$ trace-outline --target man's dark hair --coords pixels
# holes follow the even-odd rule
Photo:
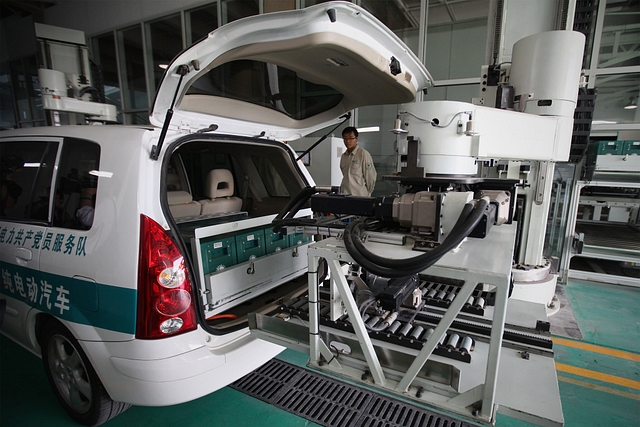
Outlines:
[[[358,137],[358,130],[354,127],[350,126],[345,128],[344,129],[342,132],[342,136],[343,136],[348,133],[354,133],[352,134],[356,137]]]

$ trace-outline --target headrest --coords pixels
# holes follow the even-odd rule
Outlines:
[[[175,173],[169,173],[168,172],[166,181],[167,185],[167,191],[177,191],[182,190],[181,185],[181,183],[179,175]]]
[[[207,177],[205,188],[205,192],[206,196],[213,199],[216,198],[233,196],[234,190],[234,184],[233,177],[230,171],[226,169],[215,169],[210,171]]]

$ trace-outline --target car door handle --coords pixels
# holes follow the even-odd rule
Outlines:
[[[32,260],[33,256],[33,254],[31,250],[24,248],[17,248],[14,252],[17,264],[23,266],[27,266],[28,262]]]

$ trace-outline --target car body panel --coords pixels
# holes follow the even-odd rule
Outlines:
[[[176,57],[168,67],[158,90],[150,120],[155,126],[162,126],[175,99],[170,128],[194,131],[216,124],[222,133],[250,136],[262,135],[278,140],[292,140],[337,122],[337,118],[348,111],[360,106],[403,103],[414,100],[418,92],[432,86],[432,79],[425,67],[397,36],[364,9],[347,2],[332,2],[318,5],[305,9],[245,18],[223,26]],[[263,61],[295,71],[307,81],[332,87],[344,96],[338,105],[307,118],[296,120],[274,109],[223,97],[187,94],[187,89],[203,75],[215,67],[233,60]],[[399,62],[401,71],[396,74],[390,70],[391,57]],[[181,65],[190,71],[182,77],[179,73]],[[330,13],[335,13],[335,22],[330,19]]]

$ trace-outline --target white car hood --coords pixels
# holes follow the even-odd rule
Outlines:
[[[432,78],[422,63],[395,34],[364,9],[347,2],[328,2],[300,10],[263,14],[235,21],[219,28],[175,58],[167,69],[157,93],[150,120],[153,125],[162,127],[175,99],[169,129],[193,132],[216,124],[220,133],[247,136],[260,136],[282,140],[293,140],[339,121],[338,117],[352,109],[363,106],[412,102],[417,92],[432,86]],[[238,60],[262,61],[295,71],[299,77],[315,84],[327,85],[344,95],[339,103],[302,118],[296,118],[271,108],[221,96],[186,93],[196,80],[211,70],[225,63]],[[392,57],[399,62],[401,72],[391,72]]]

